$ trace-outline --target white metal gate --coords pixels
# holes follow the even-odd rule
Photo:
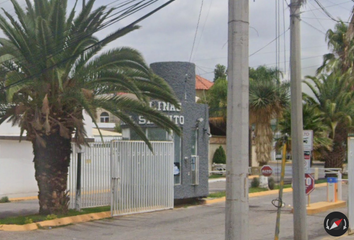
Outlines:
[[[81,195],[79,201],[80,208],[85,208],[110,205],[111,199],[110,172],[110,161],[111,151],[110,142],[102,143],[101,141],[96,143],[89,143],[89,146],[82,146],[81,153]],[[68,175],[68,189],[70,192],[70,199],[69,206],[71,209],[75,208],[76,198],[78,166],[78,152],[73,143],[73,150]]]
[[[167,209],[173,208],[174,191],[173,176],[173,168],[174,150],[172,142],[152,142],[154,153],[150,151],[145,143],[141,141],[113,141],[111,144],[111,184],[112,188],[111,209],[112,216]]]

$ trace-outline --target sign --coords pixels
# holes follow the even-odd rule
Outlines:
[[[184,116],[180,114],[181,103],[180,105],[180,102],[178,107],[177,107],[167,102],[161,101],[157,101],[153,100],[155,101],[150,101],[150,107],[153,108],[158,111],[162,112],[172,121],[177,125],[184,125],[185,121],[185,120]],[[139,115],[138,118],[138,124],[141,125],[154,125],[154,123],[144,118],[144,116]]]
[[[268,177],[272,175],[272,168],[268,165],[264,165],[261,169],[261,171],[262,175]]]
[[[307,150],[305,150],[304,153],[304,163],[305,173],[310,173],[311,161],[311,151]]]
[[[306,173],[305,176],[305,184],[306,194],[309,195],[315,188],[315,180],[311,174]]]
[[[313,149],[313,131],[311,130],[303,130],[303,145],[304,151],[312,151]]]

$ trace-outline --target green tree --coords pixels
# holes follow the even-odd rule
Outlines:
[[[140,53],[133,49],[124,47],[101,52],[104,46],[139,27],[135,26],[118,30],[100,41],[93,34],[102,28],[106,20],[111,17],[112,11],[104,6],[93,9],[94,0],[89,0],[78,15],[75,14],[75,7],[67,14],[67,0],[41,0],[27,1],[24,8],[15,0],[11,0],[15,11],[15,15],[4,10],[4,16],[0,16],[0,27],[6,37],[0,39],[1,76],[5,76],[0,84],[7,87],[0,90],[6,94],[6,100],[2,95],[0,124],[8,120],[21,128],[21,136],[25,131],[27,140],[32,142],[34,155],[35,175],[39,189],[38,195],[41,214],[55,214],[67,211],[69,198],[66,192],[68,167],[70,160],[72,139],[78,144],[84,144],[86,133],[84,127],[83,109],[96,125],[96,109],[101,108],[110,112],[132,127],[139,136],[152,148],[144,133],[136,123],[129,117],[131,113],[139,114],[164,129],[180,133],[180,129],[164,115],[149,107],[148,100],[152,98],[167,101],[177,106],[178,102],[172,91],[164,81],[155,75],[146,64]],[[118,92],[126,92],[135,97],[114,94]]]
[[[227,74],[226,67],[224,65],[218,64],[215,66],[214,73],[214,82],[215,82],[219,79],[226,79]]]
[[[314,151],[313,152],[315,159],[324,160],[324,156],[321,156],[323,152],[332,150],[332,140],[329,136],[330,129],[324,122],[325,118],[325,114],[319,110],[316,106],[309,103],[304,103],[302,108],[303,112],[303,129],[308,130],[313,130],[314,137],[313,140],[313,147]],[[280,130],[283,134],[287,134],[291,137],[291,110],[289,106],[284,112],[283,116],[279,123]],[[291,151],[291,144],[287,144],[288,151]],[[276,144],[281,147],[282,143],[280,142]],[[291,140],[291,138],[288,139]]]
[[[261,166],[266,164],[271,158],[270,154],[273,147],[273,131],[271,127],[271,120],[280,118],[283,112],[287,107],[289,103],[289,83],[285,82],[281,82],[279,78],[280,74],[279,70],[262,66],[260,66],[256,69],[250,69],[249,101],[250,123],[255,125],[255,143],[257,160]]]
[[[214,153],[213,158],[213,163],[224,164],[226,164],[226,155],[225,151],[222,146],[219,146]]]
[[[322,72],[330,72],[334,69],[340,70],[343,73],[354,67],[353,66],[354,58],[354,50],[352,46],[354,45],[353,37],[348,33],[349,29],[347,23],[346,25],[342,20],[335,25],[334,30],[330,29],[326,32],[326,39],[328,46],[332,53],[328,53],[323,56],[323,61],[322,65],[318,68],[317,73],[319,74]]]
[[[322,155],[325,160],[325,167],[337,168],[341,168],[345,157],[346,148],[345,144],[348,133],[352,128],[352,119],[354,115],[353,100],[354,93],[352,91],[353,82],[349,72],[343,74],[342,72],[333,70],[330,74],[321,74],[315,77],[307,76],[307,78],[304,82],[311,90],[314,96],[314,97],[304,93],[304,100],[316,108],[323,113],[324,118],[323,122],[327,125],[329,132],[328,136],[332,139],[333,143],[332,150],[324,149]]]
[[[226,121],[227,101],[227,92],[228,84],[226,78],[219,78],[209,90],[208,89],[207,96],[207,102],[209,106],[209,111],[210,117],[219,117],[224,121]]]

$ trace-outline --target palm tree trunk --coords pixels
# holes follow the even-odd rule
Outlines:
[[[256,154],[257,160],[260,166],[266,165],[271,159],[271,155],[270,157],[273,141],[272,143],[273,138],[273,134],[269,121],[264,121],[266,122],[258,122],[256,123],[255,132],[255,136]]]
[[[36,178],[39,190],[38,196],[40,208],[39,209],[39,214],[43,215],[52,214],[67,213],[69,198],[66,191],[67,185],[67,174],[70,161],[71,147],[71,139],[67,139],[60,136],[59,131],[58,131],[48,136],[44,135],[42,137],[46,144],[46,146],[39,144],[37,139],[32,141],[35,167],[35,178]]]
[[[346,142],[348,132],[346,128],[341,125],[337,125],[339,126],[336,128],[335,135],[333,141],[333,149],[332,151],[328,153],[325,163],[325,168],[342,168],[343,164],[343,161],[345,157],[346,149],[345,140]]]

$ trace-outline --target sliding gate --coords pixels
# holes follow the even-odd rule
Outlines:
[[[151,142],[154,152],[152,153],[144,142],[140,141],[111,141],[111,186],[112,190],[111,205],[111,210],[112,216],[167,209],[173,208],[174,193],[173,172],[173,168],[174,150],[172,142]]]

